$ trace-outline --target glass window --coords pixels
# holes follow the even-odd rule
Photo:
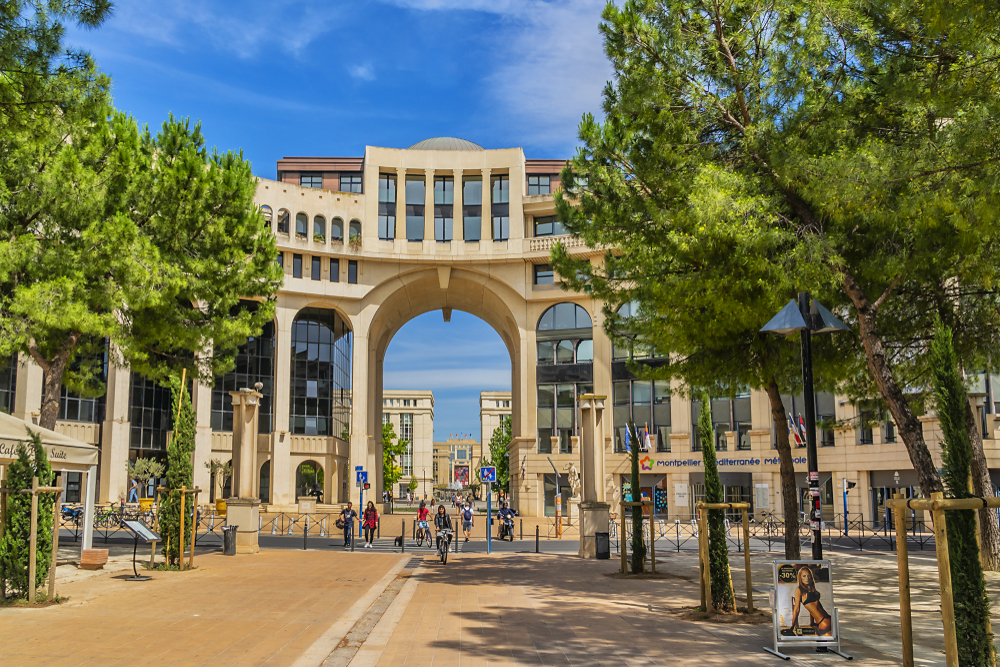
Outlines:
[[[349,241],[353,243],[358,243],[361,239],[361,225],[360,221],[356,220],[352,220],[349,225]]]
[[[293,278],[302,278],[303,262],[303,256],[300,254],[293,254]]]
[[[362,174],[356,173],[340,173],[340,191],[345,192],[358,193],[362,193]]]
[[[887,416],[885,423],[884,430],[885,436],[884,441],[888,443],[892,443],[896,442],[896,430],[894,422],[890,416]]]
[[[562,340],[557,343],[556,348],[556,364],[574,364],[574,343],[570,340]]]
[[[321,243],[325,242],[326,232],[326,221],[324,217],[318,215],[314,216],[313,225],[313,241]]]
[[[278,220],[277,229],[278,233],[289,234],[290,212],[286,209],[279,209],[278,214]]]
[[[454,179],[448,175],[443,177],[435,177],[434,181],[435,215],[435,240],[439,242],[450,242],[453,237],[453,213]]]
[[[322,189],[322,174],[316,173],[304,173],[300,175],[300,187]]]
[[[57,419],[63,421],[94,423],[99,423],[104,420],[105,398],[105,393],[98,397],[84,397],[80,394],[69,391],[64,384],[61,389],[60,406]],[[105,338],[102,351],[95,354],[73,359],[71,365],[74,370],[82,370],[85,365],[94,373],[99,384],[106,386],[108,357],[107,352],[107,342]]]
[[[340,276],[340,262],[339,258],[330,258],[330,282],[339,282]]]
[[[541,341],[537,343],[537,365],[550,365],[555,363],[553,347],[553,341]]]
[[[133,371],[131,375],[130,415],[130,449],[158,451],[166,451],[168,433],[172,428],[172,399],[170,390]]]
[[[406,235],[408,241],[422,241],[424,237],[425,180],[423,176],[406,176],[405,183]]]
[[[296,237],[306,239],[308,227],[308,216],[304,213],[298,213],[296,216]]]
[[[534,284],[538,285],[549,284],[554,284],[554,272],[551,265],[534,265]]]
[[[507,241],[510,235],[509,210],[509,177],[505,175],[491,176],[492,195],[491,202],[492,232],[494,241]]]
[[[8,414],[12,413],[14,407],[16,392],[17,366],[17,355],[13,354],[8,358],[3,360],[2,365],[0,365],[0,411]]]
[[[465,241],[479,241],[481,237],[482,215],[482,178],[478,176],[468,176],[462,178],[463,188],[463,237]]]
[[[290,386],[290,419],[289,430],[294,434],[333,436],[348,440],[350,431],[352,334],[345,321],[332,309],[307,308],[300,311],[293,324],[291,339],[292,352]]]
[[[860,411],[859,426],[859,434],[860,444],[873,444],[873,430],[872,425],[876,420],[876,415],[874,410],[870,409],[863,409]]]
[[[553,434],[555,399],[555,385],[538,385],[538,392],[537,413],[538,431],[538,449],[539,453],[551,453],[551,438]]]
[[[535,237],[554,236],[568,234],[568,232],[563,226],[561,222],[554,216],[534,217]]]
[[[266,322],[259,336],[250,338],[237,349],[234,369],[224,375],[216,376],[212,390],[211,424],[213,431],[233,432],[233,410],[231,392],[247,387],[253,387],[259,381],[262,385],[258,417],[258,433],[271,433],[273,429],[273,385],[275,349],[274,322]],[[240,308],[256,310],[258,306],[255,302],[241,301]]]
[[[533,195],[550,194],[551,192],[550,175],[528,175],[528,196]]]
[[[378,229],[379,239],[386,240],[391,240],[395,238],[396,194],[396,176],[381,174],[379,178],[379,194]]]
[[[358,264],[357,260],[348,260],[348,283],[352,284],[356,284],[358,281]]]
[[[593,340],[581,340],[577,346],[577,351],[576,355],[577,359],[576,363],[593,363]]]
[[[321,258],[317,256],[313,256],[311,263],[311,278],[313,281],[317,281],[321,280]]]
[[[592,321],[586,310],[578,305],[569,302],[557,304],[548,309],[541,315],[536,331],[548,331],[583,328],[592,328]]]
[[[413,413],[400,413],[400,431],[399,440],[408,443],[406,451],[401,457],[401,466],[403,475],[413,475]]]
[[[343,234],[344,224],[342,219],[338,217],[333,219],[331,223],[331,231],[330,229],[331,240],[335,242],[343,242]]]
[[[278,266],[283,268],[284,266],[284,253],[279,251],[276,258],[276,262]]]

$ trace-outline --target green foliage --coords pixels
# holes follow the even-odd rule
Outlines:
[[[0,540],[0,580],[6,579],[9,593],[15,597],[26,598],[29,593],[30,526],[31,522],[31,494],[10,494],[7,498],[7,510],[3,536]],[[32,489],[32,478],[37,476],[39,486],[52,486],[55,477],[40,438],[38,434],[28,429],[31,443],[18,442],[16,448],[17,458],[7,468],[6,487],[17,489]],[[55,494],[41,492],[38,497],[36,540],[36,567],[34,587],[39,588],[44,584],[51,562],[53,524],[55,507]]]
[[[150,479],[156,479],[162,477],[166,469],[165,465],[160,461],[150,458],[138,458],[126,462],[127,471],[129,478],[139,481],[139,493],[140,497],[146,497],[146,492],[148,485]]]
[[[713,609],[720,611],[735,611],[735,601],[732,588],[728,557],[728,547],[725,531],[725,511],[720,509],[708,510],[707,520],[709,531],[709,554],[712,598],[711,602]],[[723,489],[719,475],[715,450],[715,441],[711,410],[711,398],[706,390],[701,397],[701,409],[698,422],[698,428],[701,439],[705,474],[705,503],[725,503]]]
[[[225,488],[226,484],[232,477],[232,461],[230,460],[224,463],[219,459],[212,459],[204,464],[209,471],[211,477],[214,483],[218,483],[220,487],[220,492]]]
[[[196,425],[194,410],[189,393],[178,378],[173,378],[171,384],[173,400],[173,414],[179,416],[174,425],[173,434],[167,452],[168,458],[166,490],[160,497],[158,516],[160,532],[163,539],[163,553],[169,564],[177,563],[184,549],[180,542],[180,521],[181,488],[190,489],[194,488],[192,456],[195,448]],[[192,512],[193,495],[189,495],[184,498],[184,546],[190,545],[194,520]]]
[[[496,482],[491,485],[491,490],[508,492],[510,479],[508,449],[512,436],[512,424],[510,416],[503,416],[499,425],[493,432],[489,444],[489,456],[482,459],[475,473],[477,480],[481,475],[481,467],[496,466]]]
[[[406,453],[409,441],[397,440],[397,436],[391,423],[384,423],[382,429],[383,461],[383,489],[392,491],[402,476],[402,470],[399,458]]]
[[[959,664],[963,667],[983,667],[993,664],[993,638],[989,628],[990,604],[979,556],[975,510],[953,510],[945,513],[959,655]],[[949,498],[968,498],[971,472],[972,450],[965,424],[968,407],[966,393],[953,347],[951,329],[938,323],[937,334],[931,344],[931,354],[936,411],[944,437],[942,452],[944,467],[944,481]]]
[[[418,488],[419,484],[416,478],[411,478],[411,479],[408,485],[407,484],[407,489],[412,492],[417,490],[416,489]]]
[[[647,549],[645,545],[643,534],[643,512],[641,507],[631,507],[631,514],[632,524],[631,569],[633,574],[640,574],[644,572],[644,564]],[[638,433],[634,424],[627,425],[633,435],[629,453],[631,469],[631,476],[632,500],[637,502],[641,500],[639,462],[639,446]]]
[[[89,102],[71,113],[42,114],[29,128],[0,128],[0,275],[0,357],[16,352],[31,356],[45,371],[46,381],[40,426],[54,428],[63,376],[71,361],[105,339],[111,339],[112,362],[127,363],[133,371],[162,382],[187,367],[196,380],[207,381],[232,367],[236,349],[274,317],[273,297],[281,283],[273,235],[253,201],[257,181],[240,153],[208,151],[199,124],[170,117],[155,135],[111,107],[106,92],[85,90]],[[243,298],[264,300],[257,309],[237,309]]]

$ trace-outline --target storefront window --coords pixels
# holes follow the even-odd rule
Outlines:
[[[633,423],[635,428],[629,433],[629,442],[635,442],[638,435],[640,449],[645,449],[646,432],[650,437],[650,449],[659,452],[670,452],[670,436],[671,431],[669,382],[663,381],[634,380],[622,380],[614,382],[613,410],[615,441],[615,452],[625,452],[626,432]]]

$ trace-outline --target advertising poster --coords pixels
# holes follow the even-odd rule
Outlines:
[[[455,481],[461,484],[463,487],[469,485],[469,466],[455,466],[454,471]]]
[[[806,640],[811,641],[836,640],[832,615],[834,610],[830,566],[828,561],[777,561],[775,565],[775,601],[780,641]]]

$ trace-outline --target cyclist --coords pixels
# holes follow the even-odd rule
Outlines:
[[[438,510],[434,520],[436,532],[436,544],[438,549],[440,549],[440,543],[443,537],[450,541],[453,530],[451,519],[443,505],[439,505]]]
[[[512,542],[513,540],[513,511],[509,509],[508,503],[504,501],[501,508],[498,512],[498,518],[503,522],[498,525],[498,539],[502,539],[505,534],[510,536]]]
[[[426,506],[425,501],[421,500],[418,511],[417,522],[417,538],[419,543],[426,539],[430,545],[430,538],[431,534],[428,525],[429,511]]]

